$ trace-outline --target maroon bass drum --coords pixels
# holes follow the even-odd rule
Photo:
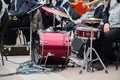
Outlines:
[[[40,57],[38,61],[38,64],[51,65],[64,65],[68,63],[69,61],[68,57],[70,54],[71,51],[70,40],[71,42],[70,38],[70,34],[68,32],[62,31],[57,31],[59,32],[55,31],[51,32],[43,31],[38,31],[38,32],[40,39],[39,55]]]

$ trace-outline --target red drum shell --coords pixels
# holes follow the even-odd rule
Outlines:
[[[97,28],[93,28],[93,29],[90,27],[78,27],[75,31],[76,36],[83,39],[87,39],[91,38],[92,35],[92,38],[95,39],[99,37],[99,30]],[[91,35],[91,30],[92,30],[92,34]]]
[[[39,61],[40,64],[44,64],[45,62],[46,57],[48,54],[49,53],[53,54],[51,55],[53,56],[49,56],[46,64],[51,65],[57,65],[61,64],[63,65],[67,63],[68,63],[68,58],[70,51],[71,48],[70,43],[70,35],[66,32],[53,32],[41,31],[39,32],[40,42],[40,54],[42,57]]]

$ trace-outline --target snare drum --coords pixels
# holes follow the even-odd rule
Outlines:
[[[97,28],[89,27],[77,27],[75,31],[75,35],[80,38],[84,39],[88,39],[92,37],[92,39],[95,39],[99,37],[99,30]]]
[[[39,60],[38,59],[38,64],[54,65],[62,65],[67,64],[69,60],[68,61],[68,57],[69,55],[71,50],[69,49],[71,49],[70,42],[70,34],[67,32],[55,32],[51,31],[51,32],[44,31],[40,31],[38,32],[40,39],[39,55],[41,56]]]

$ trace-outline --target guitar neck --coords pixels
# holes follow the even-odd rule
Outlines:
[[[89,6],[94,4],[100,1],[101,0],[94,0],[94,1],[86,3],[85,5]]]

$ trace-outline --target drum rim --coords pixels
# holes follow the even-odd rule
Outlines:
[[[97,28],[91,27],[77,27],[76,30],[79,30],[84,31],[82,30],[87,31],[92,31],[90,30],[97,31],[101,31]],[[86,28],[87,28],[87,29],[86,30]]]

